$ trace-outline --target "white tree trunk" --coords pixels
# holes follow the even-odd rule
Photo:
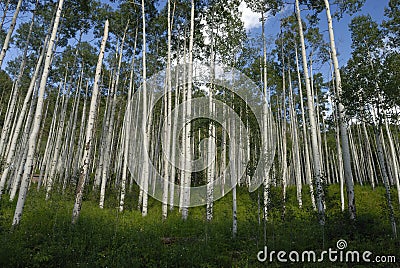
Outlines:
[[[47,42],[47,37],[42,51],[39,57],[29,86],[21,109],[19,113],[17,123],[11,138],[10,147],[8,152],[4,169],[1,176],[0,185],[0,199],[2,194],[7,177],[9,172],[10,166],[12,162],[14,157],[18,139],[29,103],[32,97],[32,95],[40,69],[42,63]]]
[[[297,48],[295,48],[296,64],[296,68],[298,80],[298,86],[300,102],[301,111],[302,123],[304,150],[305,166],[305,172],[306,180],[309,186],[309,190],[312,204],[314,210],[316,210],[316,206],[314,194],[314,188],[312,180],[311,163],[310,164],[309,146],[308,141],[307,126],[305,118],[304,102],[303,101],[302,84],[299,67],[299,64]]]
[[[59,0],[58,6],[55,18],[51,36],[47,50],[46,57],[43,74],[41,80],[40,84],[37,104],[35,114],[34,120],[32,124],[32,130],[29,138],[27,159],[25,165],[24,173],[20,189],[19,196],[14,215],[13,226],[18,225],[21,219],[22,214],[27,192],[29,183],[30,176],[33,171],[33,163],[38,135],[39,133],[42,116],[42,112],[45,89],[47,81],[48,76],[50,71],[53,51],[53,48],[55,41],[64,0]]]
[[[333,28],[331,15],[330,10],[330,5],[328,0],[324,0],[326,11],[327,18],[328,22],[328,28],[330,39],[330,45],[332,53],[332,57],[334,65],[337,93],[338,102],[339,118],[340,134],[342,146],[343,160],[344,173],[345,177],[348,201],[348,207],[350,215],[350,219],[356,219],[356,210],[355,201],[354,186],[352,174],[350,153],[348,137],[347,132],[347,125],[344,107],[340,100],[340,96],[342,92],[342,88],[340,71],[339,66],[335,44]]]
[[[55,179],[56,173],[56,167],[59,157],[61,149],[61,143],[63,138],[65,138],[63,134],[64,134],[64,126],[67,109],[69,97],[68,94],[63,93],[63,104],[57,130],[56,139],[54,150],[52,155],[52,159],[51,163],[49,176],[47,182],[46,199],[47,201],[50,197],[50,193],[52,189],[53,183]],[[65,74],[64,85],[64,89],[63,91],[65,92],[67,73]]]
[[[184,191],[182,213],[182,218],[186,221],[188,214],[188,208],[190,201],[191,172],[191,168],[190,166],[192,158],[192,153],[191,144],[192,146],[191,137],[191,126],[190,122],[185,125],[185,138],[186,142],[185,151],[185,156],[186,162],[184,174]],[[193,72],[193,54],[194,32],[194,10],[195,12],[194,0],[191,0],[191,13],[190,26],[189,53],[188,80],[187,93],[187,101],[186,116],[190,119],[192,110],[191,103],[192,94]]]
[[[392,204],[390,188],[389,179],[387,174],[386,165],[384,159],[383,149],[382,147],[383,139],[383,135],[382,130],[380,125],[376,125],[378,126],[375,126],[375,131],[377,147],[378,160],[380,164],[382,175],[383,177],[383,181],[385,188],[389,211],[389,216],[392,228],[393,236],[396,240],[397,238],[397,231],[395,219],[393,206]]]
[[[129,146],[131,130],[130,126],[131,124],[131,115],[132,103],[131,105],[132,99],[132,93],[134,90],[134,71],[135,57],[133,54],[132,59],[131,66],[130,79],[128,91],[128,96],[126,109],[125,118],[124,123],[125,121],[124,144],[124,160],[122,168],[121,189],[120,201],[120,205],[119,209],[122,213],[124,204],[126,189],[126,183],[128,167],[129,153]],[[136,31],[133,51],[136,51],[138,26],[136,27]]]
[[[171,149],[170,143],[171,139],[171,129],[172,121],[170,114],[172,110],[172,97],[171,70],[171,27],[172,29],[171,20],[171,4],[169,0],[167,2],[168,8],[167,20],[168,28],[168,41],[167,46],[168,50],[167,55],[167,61],[166,80],[167,84],[165,88],[164,103],[164,117],[168,116],[167,126],[164,126],[164,143],[166,148],[162,149],[168,153],[168,156]],[[170,166],[166,157],[164,157],[164,174],[162,202],[162,217],[164,220],[167,218],[168,208],[168,187],[170,180]]]
[[[306,52],[303,30],[301,17],[299,5],[299,1],[296,0],[296,10],[298,22],[299,32],[302,51],[303,70],[305,78],[307,97],[308,104],[310,125],[311,133],[311,139],[312,149],[314,168],[314,174],[316,183],[317,199],[317,208],[320,215],[320,224],[323,225],[325,224],[325,210],[323,201],[324,197],[323,186],[323,179],[321,171],[320,160],[320,153],[318,147],[318,137],[316,121],[316,114],[315,114],[313,98],[311,91],[310,80],[308,73],[307,59]]]
[[[104,34],[102,39],[98,61],[96,66],[96,70],[91,100],[88,119],[86,130],[84,150],[84,154],[82,158],[81,165],[81,171],[77,187],[76,194],[75,202],[72,215],[72,223],[75,224],[79,217],[81,209],[82,203],[83,192],[88,172],[88,168],[90,159],[91,152],[91,148],[95,133],[94,132],[94,127],[97,109],[98,99],[99,90],[98,90],[100,78],[106,43],[108,38],[108,32],[109,22],[110,21],[106,20],[104,28]]]
[[[292,84],[290,68],[288,69],[289,91],[289,102],[291,129],[292,143],[292,148],[293,162],[295,178],[297,198],[299,207],[302,208],[303,203],[302,200],[302,181],[301,174],[300,157],[298,137],[297,125],[297,117],[294,106],[295,106],[294,101]]]
[[[22,2],[22,0],[19,0],[17,4],[16,9],[15,11],[10,25],[5,39],[3,45],[2,49],[0,53],[0,68],[1,68],[3,61],[5,57],[6,53],[8,49],[9,43],[10,40],[15,27],[17,18],[19,13]]]
[[[127,28],[126,26],[123,37],[121,41],[120,51],[118,59],[118,64],[115,76],[115,81],[112,87],[111,92],[112,97],[110,110],[111,113],[109,118],[108,133],[107,132],[104,154],[104,162],[103,166],[101,183],[99,207],[104,208],[105,193],[106,189],[107,179],[109,175],[109,171],[111,163],[110,163],[112,152],[112,146],[115,117],[115,108],[117,101],[117,94],[121,67],[123,50]]]
[[[400,192],[399,173],[399,169],[398,165],[396,148],[395,147],[392,136],[387,120],[385,120],[385,125],[388,138],[390,147],[392,161],[393,171],[394,178],[397,189],[398,195],[398,201],[400,205]]]
[[[142,124],[143,142],[142,155],[144,155],[144,161],[142,169],[141,179],[143,180],[141,192],[142,196],[142,216],[147,216],[148,206],[148,197],[149,173],[149,159],[145,156],[147,155],[145,151],[149,148],[149,134],[150,126],[146,126],[146,119],[148,114],[147,97],[147,83],[146,78],[147,80],[146,65],[146,28],[145,11],[144,0],[140,3],[142,4],[142,37],[143,35],[142,42],[143,40],[142,52],[143,56],[142,57],[142,76],[143,82],[142,87],[143,117]]]

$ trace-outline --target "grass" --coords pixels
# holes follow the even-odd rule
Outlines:
[[[357,222],[349,222],[346,212],[341,212],[339,190],[334,184],[327,189],[326,202],[327,211],[325,228],[319,225],[316,213],[312,210],[306,189],[303,189],[303,209],[298,209],[294,187],[289,187],[285,213],[283,213],[280,188],[272,188],[269,220],[265,227],[266,240],[264,244],[264,226],[258,222],[258,192],[249,193],[243,188],[238,188],[238,238],[232,239],[232,197],[231,193],[214,203],[214,219],[209,224],[205,218],[205,207],[190,208],[188,221],[182,221],[178,208],[170,212],[166,221],[161,220],[161,203],[150,198],[148,217],[143,217],[136,209],[137,189],[127,196],[127,209],[122,213],[117,212],[117,193],[108,193],[105,209],[99,209],[96,195],[88,195],[84,201],[80,218],[76,225],[70,225],[74,199],[72,193],[62,195],[54,193],[49,201],[45,201],[45,193],[31,190],[28,197],[20,226],[14,230],[10,231],[15,202],[8,202],[8,196],[4,195],[0,203],[0,267],[265,267],[284,267],[288,266],[276,261],[269,263],[260,263],[257,259],[257,254],[266,245],[269,250],[301,251],[306,250],[314,250],[320,252],[329,248],[336,249],[336,242],[340,239],[345,239],[348,245],[347,250],[370,251],[375,255],[395,255],[400,262],[399,242],[391,239],[391,230],[383,188],[372,189],[367,186],[356,186],[357,214]],[[364,267],[365,263],[358,264],[335,263],[326,262],[322,263],[302,263],[289,265],[295,267]],[[399,264],[379,264],[374,265],[378,267],[400,267]],[[399,220],[399,207],[395,199],[395,211]]]

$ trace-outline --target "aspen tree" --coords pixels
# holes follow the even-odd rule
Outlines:
[[[149,175],[149,165],[146,151],[149,147],[149,127],[146,123],[148,112],[148,105],[147,94],[146,57],[146,32],[145,9],[144,0],[141,1],[142,11],[142,43],[143,41],[142,50],[142,81],[143,79],[142,88],[142,101],[143,105],[142,110],[143,110],[142,131],[143,138],[142,151],[143,158],[144,160],[142,168],[141,176],[141,180],[144,180],[141,184],[143,188],[141,190],[142,197],[141,201],[142,205],[142,216],[147,216],[148,195]]]
[[[32,172],[34,157],[36,146],[37,141],[40,128],[40,124],[42,119],[42,112],[45,89],[48,77],[50,70],[54,44],[55,44],[56,36],[60,19],[64,0],[59,0],[53,27],[46,54],[46,59],[44,65],[43,73],[41,78],[38,97],[34,120],[33,119],[31,133],[29,139],[28,145],[29,147],[26,161],[21,185],[20,190],[13,221],[13,226],[18,225],[21,219],[22,214],[27,192],[29,183],[30,176]]]
[[[21,7],[22,1],[23,0],[19,0],[16,7],[10,26],[9,26],[7,34],[3,44],[3,46],[0,52],[0,69],[1,67],[7,51],[8,49],[9,43],[11,39],[12,34],[16,25],[17,18]]]
[[[323,202],[324,195],[323,188],[323,178],[320,163],[320,153],[318,147],[318,137],[316,121],[316,114],[315,114],[313,97],[311,92],[310,79],[308,73],[308,68],[306,52],[303,30],[302,22],[300,13],[299,2],[300,1],[296,0],[295,3],[299,30],[299,34],[301,45],[303,68],[304,75],[306,87],[308,106],[309,116],[311,135],[311,140],[312,150],[314,169],[314,174],[316,186],[317,206],[318,212],[320,216],[320,224],[323,225],[325,224],[325,210]]]
[[[350,215],[350,219],[356,219],[356,210],[354,188],[351,165],[351,161],[349,145],[348,137],[347,132],[347,125],[345,112],[345,108],[340,100],[340,96],[342,92],[342,86],[341,77],[335,44],[333,27],[331,15],[330,10],[330,5],[328,0],[324,0],[325,7],[328,24],[328,28],[330,40],[330,45],[334,67],[338,102],[338,109],[339,121],[341,144],[342,148],[343,160],[343,165],[346,184],[347,197],[348,201],[348,207]]]
[[[93,87],[91,100],[88,117],[88,122],[87,122],[85,139],[84,150],[82,159],[81,164],[81,171],[79,176],[79,180],[77,185],[75,202],[72,215],[72,223],[75,224],[79,217],[81,209],[82,204],[83,192],[88,172],[89,163],[91,154],[91,150],[94,137],[94,127],[96,116],[98,101],[99,87],[99,83],[101,74],[102,64],[104,56],[106,43],[108,38],[109,21],[106,20],[104,28],[104,32],[99,54],[98,61],[96,67],[96,72]]]

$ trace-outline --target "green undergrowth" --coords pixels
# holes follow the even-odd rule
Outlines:
[[[373,190],[368,186],[356,186],[357,216],[355,223],[348,220],[348,214],[340,210],[340,196],[338,186],[334,185],[326,190],[326,223],[324,228],[318,224],[318,216],[312,209],[307,187],[303,187],[303,207],[299,209],[296,197],[296,188],[288,187],[286,203],[282,202],[282,192],[280,188],[272,188],[268,219],[265,228],[262,219],[259,222],[259,200],[263,191],[250,193],[244,188],[238,188],[238,233],[236,238],[232,238],[232,194],[230,193],[214,203],[214,216],[211,222],[205,220],[205,207],[190,208],[188,220],[183,221],[177,208],[170,212],[166,221],[161,220],[161,203],[149,198],[149,214],[144,218],[137,209],[137,189],[127,195],[126,210],[122,213],[118,212],[117,192],[108,193],[105,209],[99,209],[96,194],[87,195],[82,207],[81,215],[77,224],[71,226],[71,217],[74,200],[72,192],[62,195],[54,192],[49,201],[45,201],[45,193],[31,190],[27,199],[21,224],[15,229],[10,229],[16,201],[10,202],[5,194],[0,202],[0,267],[265,267],[365,267],[365,263],[291,263],[282,264],[277,261],[261,263],[257,260],[257,253],[267,245],[268,251],[275,250],[297,251],[312,250],[320,252],[329,248],[336,249],[336,243],[340,238],[347,241],[347,250],[370,251],[375,255],[395,255],[400,262],[399,243],[391,238],[391,231],[384,189],[380,188]],[[394,197],[396,217],[399,221],[399,207]],[[400,267],[395,264],[387,264],[375,265],[379,267]]]

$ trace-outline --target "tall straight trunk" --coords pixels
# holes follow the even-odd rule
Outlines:
[[[48,38],[46,37],[42,51],[37,61],[36,67],[31,79],[30,85],[29,86],[21,109],[19,113],[17,122],[11,139],[10,146],[7,156],[5,166],[3,170],[0,182],[0,197],[1,199],[2,192],[9,172],[10,166],[12,162],[15,155],[16,150],[17,142],[22,126],[29,103],[32,98],[32,94],[34,90],[37,78],[39,74],[41,65],[44,57],[44,54]]]
[[[366,126],[365,122],[362,122],[362,127],[366,143],[366,152],[368,160],[368,177],[369,175],[371,185],[374,190],[375,187],[375,169],[373,163],[374,163],[373,158],[372,148],[371,145],[368,132]]]
[[[348,202],[348,207],[350,215],[350,219],[354,220],[356,217],[356,208],[355,201],[354,186],[352,174],[350,152],[349,144],[347,132],[347,125],[345,113],[345,109],[343,105],[340,100],[342,89],[341,77],[337,55],[336,49],[335,45],[334,34],[330,9],[330,5],[328,0],[324,0],[326,11],[327,18],[328,22],[328,28],[330,39],[330,45],[332,53],[332,57],[334,65],[335,77],[337,92],[339,116],[340,135],[342,144],[343,162]]]
[[[72,216],[72,223],[75,224],[79,217],[81,209],[82,204],[83,192],[86,180],[88,173],[88,169],[90,160],[92,143],[95,138],[94,127],[96,116],[98,101],[99,89],[99,83],[101,75],[102,64],[104,56],[105,48],[108,37],[108,32],[109,22],[110,21],[106,20],[104,28],[104,33],[103,38],[101,44],[98,60],[96,67],[96,71],[94,81],[87,125],[86,130],[84,150],[82,159],[81,164],[81,171],[77,187],[75,201]]]
[[[4,155],[8,160],[9,150],[4,151],[4,148],[6,141],[7,136],[10,136],[10,140],[8,144],[9,147],[12,148],[15,134],[15,132],[18,138],[20,127],[20,125],[16,124],[15,126],[15,130],[10,132],[13,134],[8,135],[10,122],[13,118],[16,110],[15,104],[18,97],[19,90],[24,72],[27,59],[27,55],[33,27],[35,19],[36,12],[34,11],[33,13],[27,38],[26,38],[24,50],[22,57],[22,62],[21,62],[17,78],[15,83],[14,88],[11,99],[10,108],[7,112],[7,115],[4,122],[0,140],[0,159]],[[21,110],[18,119],[18,123],[22,113],[22,119],[25,115],[24,112],[26,112],[26,105],[25,107],[25,111]],[[46,46],[47,40],[47,36],[46,39],[45,44],[41,54],[43,54]],[[9,161],[6,159],[6,168],[8,164],[9,166]],[[37,7],[38,2],[37,0],[36,7]],[[31,99],[29,95],[28,100]],[[41,59],[40,62],[39,67],[41,63]],[[43,58],[43,56],[40,57]],[[0,66],[1,69],[1,63]]]
[[[45,90],[48,76],[50,71],[53,49],[55,42],[57,32],[62,10],[64,0],[59,0],[58,6],[55,18],[51,36],[47,50],[43,73],[40,84],[37,104],[35,114],[34,120],[32,124],[32,128],[28,144],[28,150],[26,162],[18,199],[15,212],[14,214],[13,225],[14,226],[18,225],[21,219],[22,214],[27,192],[29,183],[30,176],[33,171],[33,164],[36,146],[36,144],[40,129],[40,125],[42,118],[42,112]]]
[[[344,189],[344,176],[343,157],[341,144],[340,139],[339,115],[338,107],[339,106],[331,101],[330,102],[331,106],[333,107],[335,123],[336,144],[337,154],[337,161],[338,167],[339,168],[335,169],[336,178],[338,178],[340,186],[341,211],[342,210],[343,212],[345,208]],[[337,95],[336,90],[335,83],[333,82],[334,78],[334,73],[332,65],[333,61],[332,59],[332,55],[330,53],[330,70],[332,79],[332,83],[331,88],[335,96]]]
[[[289,103],[291,127],[292,131],[291,130],[292,136],[292,143],[293,141],[292,149],[293,161],[295,177],[296,189],[298,204],[301,209],[303,204],[302,199],[302,183],[301,174],[300,157],[298,137],[297,125],[297,117],[294,106],[295,106],[294,101],[292,83],[291,76],[290,65],[288,69],[289,89]]]
[[[305,172],[306,180],[309,186],[309,190],[312,204],[314,210],[316,210],[316,205],[315,200],[313,183],[312,179],[311,164],[310,162],[309,147],[308,141],[307,126],[305,118],[305,114],[302,89],[302,84],[299,67],[299,62],[297,48],[295,48],[296,64],[296,69],[298,81],[298,86],[300,102],[301,114],[302,120],[303,140],[305,164]]]
[[[48,163],[50,162],[50,158],[53,150],[54,142],[54,138],[58,111],[61,86],[60,86],[58,91],[56,100],[53,112],[52,120],[51,123],[46,144],[44,155],[39,167],[40,171],[39,179],[38,184],[37,190],[39,191],[40,188],[43,180],[45,185],[47,182],[47,178],[49,170],[49,166]],[[43,176],[44,173],[44,178]]]
[[[69,99],[69,92],[65,93],[67,78],[67,72],[66,72],[64,80],[63,101],[63,103],[59,122],[58,123],[55,146],[53,151],[51,164],[49,176],[47,182],[46,199],[47,201],[50,197],[50,193],[52,189],[53,183],[55,179],[56,173],[56,166],[59,159],[61,148],[62,139],[64,139],[64,129],[65,121]]]
[[[7,0],[5,3],[4,10],[3,8],[3,13],[0,24],[0,29],[2,29],[4,24],[5,19],[7,15],[8,10],[9,8],[10,0]]]
[[[383,135],[381,125],[379,122],[375,127],[375,132],[377,148],[378,160],[380,164],[381,172],[383,177],[383,181],[385,188],[389,211],[389,216],[392,228],[393,236],[396,240],[397,238],[397,231],[394,213],[394,210],[391,197],[390,187],[388,175],[384,158],[383,147],[382,148],[383,139]]]
[[[286,208],[286,198],[288,179],[289,175],[288,177],[287,150],[287,118],[286,97],[286,81],[283,82],[282,93],[282,114],[281,127],[282,147],[282,184],[283,194],[282,192],[283,198],[283,215],[285,214]],[[285,76],[283,75],[283,79],[285,79]],[[285,71],[282,72],[285,73]]]
[[[184,62],[185,60],[183,75],[183,81],[184,81],[182,89],[182,102],[183,104],[186,100],[187,96],[186,91],[186,80],[187,82],[186,73],[187,68],[186,64],[187,56],[186,42],[186,38],[184,40]],[[182,167],[185,167],[186,151],[184,148],[186,148],[186,130],[185,126],[182,130],[182,137],[181,141],[182,145],[182,149],[179,156],[179,160]],[[184,188],[185,170],[181,170],[179,178],[180,182],[180,193],[179,208],[179,212],[182,212],[183,206],[184,192]],[[187,105],[183,105],[182,112],[182,120],[185,120],[186,114]],[[186,32],[185,35],[186,36]]]
[[[84,130],[85,128],[86,114],[87,98],[87,94],[89,82],[87,82],[82,111],[81,122],[80,124],[79,135],[77,146],[77,152],[74,157],[72,164],[72,169],[71,173],[72,177],[72,181],[73,185],[76,185],[76,178],[77,174],[79,171],[79,163],[80,163],[83,150],[83,144],[85,136]]]
[[[124,123],[125,121],[124,144],[124,157],[122,169],[121,187],[120,204],[119,211],[122,212],[124,204],[126,189],[126,183],[128,167],[129,153],[129,145],[131,130],[130,125],[131,125],[132,93],[134,90],[134,72],[135,56],[133,55],[131,64],[130,81],[129,80],[128,96],[126,109],[125,118]],[[134,45],[134,52],[136,49],[138,28],[136,25],[136,29]]]
[[[211,120],[208,127],[208,133],[207,156],[208,167],[207,170],[207,196],[206,217],[208,221],[211,221],[213,216],[213,205],[214,201],[213,198],[215,174],[215,147],[214,149],[215,141],[215,126]],[[208,106],[209,112],[209,116],[212,118],[214,114],[214,105],[212,100],[214,92],[214,87],[213,83],[214,83],[215,61],[214,44],[214,33],[211,33],[211,64],[210,62],[211,70],[211,78],[209,92],[208,100],[209,100]]]
[[[325,210],[323,201],[324,197],[323,182],[323,178],[321,170],[320,161],[320,153],[318,147],[318,137],[316,121],[316,116],[315,112],[314,107],[313,97],[311,93],[310,79],[308,73],[307,59],[306,52],[303,30],[301,17],[299,5],[299,1],[295,0],[298,23],[299,33],[302,51],[303,70],[305,79],[307,96],[309,116],[311,133],[311,141],[313,158],[315,182],[316,184],[317,207],[320,218],[319,220],[321,225],[325,225]]]
[[[221,180],[222,187],[221,188],[221,196],[224,196],[225,194],[226,173],[225,171],[226,167],[227,145],[227,135],[226,128],[227,126],[225,122],[224,121],[224,125],[222,127],[222,132],[221,157],[220,172],[221,170],[220,176],[222,177]],[[223,112],[223,118],[225,118],[225,112],[226,114],[225,107],[222,112]]]
[[[338,169],[340,185],[341,206],[342,211],[344,211],[345,202],[344,199],[344,172],[343,163],[342,152],[342,148],[339,135],[340,135],[339,124],[338,120],[336,120],[336,142],[338,158]],[[338,116],[338,113],[336,105],[335,107],[336,117]]]
[[[172,123],[170,114],[172,109],[172,96],[171,71],[171,27],[172,29],[171,20],[171,1],[169,0],[167,1],[168,9],[167,19],[168,27],[167,59],[166,82],[167,84],[165,88],[164,103],[164,117],[167,116],[168,118],[167,126],[164,126],[164,143],[166,147],[163,149],[167,151],[168,156],[171,149],[170,143],[171,141],[171,127]],[[168,186],[170,182],[169,172],[170,168],[167,157],[164,157],[163,195],[162,196],[162,218],[165,219],[167,218],[168,208]]]
[[[390,149],[392,161],[393,171],[394,178],[398,194],[398,201],[400,205],[400,191],[399,174],[399,170],[397,158],[397,154],[396,150],[392,136],[387,120],[385,120],[385,124],[387,135],[389,142]]]
[[[190,201],[191,172],[191,162],[192,158],[191,141],[191,125],[189,121],[185,126],[185,141],[186,139],[185,154],[186,164],[184,174],[184,191],[182,213],[182,218],[186,221],[188,214],[188,208]],[[194,10],[195,12],[194,0],[191,0],[191,11],[190,28],[189,51],[188,81],[187,90],[187,98],[186,117],[189,118],[191,117],[192,108],[191,105],[192,94],[193,72],[193,54],[194,32]]]
[[[178,139],[177,134],[178,115],[178,112],[176,108],[174,111],[174,118],[172,130],[172,142],[171,151],[172,149],[171,156],[171,161],[175,166],[176,156],[176,143]],[[174,165],[171,169],[171,181],[170,194],[169,199],[170,197],[170,208],[171,212],[174,208],[175,190],[175,185],[176,169]],[[176,72],[175,85],[175,106],[177,106],[179,102],[180,88],[179,90],[178,83],[178,72]]]
[[[148,103],[147,96],[147,83],[146,78],[147,80],[146,63],[146,30],[145,9],[144,0],[141,1],[142,13],[142,37],[143,35],[142,42],[143,42],[142,49],[142,69],[143,67],[142,74],[143,83],[142,86],[142,94],[143,98],[142,101],[143,105],[142,134],[143,135],[142,154],[144,157],[144,161],[142,169],[141,180],[143,180],[141,185],[142,185],[141,193],[142,195],[142,216],[146,216],[148,208],[148,197],[149,171],[149,159],[145,156],[147,155],[146,151],[149,147],[149,133],[150,127],[146,125],[146,121],[148,112],[147,101]]]
[[[232,161],[233,165],[231,167],[231,185],[233,186],[232,193],[232,212],[233,220],[232,231],[233,237],[234,239],[237,235],[237,193],[236,189],[238,180],[238,172],[235,168],[239,166],[236,164],[237,158],[237,156],[235,155],[237,151],[236,146],[240,146],[234,142],[232,142],[237,140],[237,139],[235,135],[236,133],[235,129],[236,130],[235,122],[236,121],[232,120],[229,123],[230,131],[232,135],[230,142],[231,147],[229,151],[229,161]]]
[[[109,120],[109,124],[104,153],[105,161],[103,167],[101,185],[100,196],[100,200],[99,204],[100,208],[104,208],[105,190],[106,190],[107,178],[109,174],[110,165],[111,165],[110,161],[112,153],[112,147],[113,134],[115,119],[114,120],[115,114],[115,108],[117,100],[117,94],[121,67],[123,50],[126,34],[127,28],[130,22],[128,22],[125,29],[121,43],[119,56],[118,59],[118,64],[115,76],[115,81],[111,91],[112,101],[111,108],[111,112]]]
[[[67,141],[64,154],[61,161],[62,163],[66,163],[62,171],[63,179],[62,177],[63,185],[63,193],[65,190],[67,185],[67,181],[68,181],[72,173],[72,163],[73,157],[72,157],[74,150],[76,130],[79,102],[80,104],[80,94],[82,83],[82,74],[79,85],[76,93],[73,110],[70,117],[69,124],[73,124],[69,127],[68,134],[69,132],[69,137]]]
[[[322,150],[322,137],[321,139],[320,116],[319,102],[318,93],[318,88],[314,89],[314,85],[313,64],[313,50],[314,48],[312,46],[311,51],[309,58],[309,78],[311,90],[311,95],[316,98],[315,99],[314,105],[315,109],[316,121],[316,129],[318,145],[318,149],[320,158],[319,157],[321,172],[321,174],[326,176],[324,168],[324,154]]]
[[[19,0],[17,4],[16,9],[15,11],[10,25],[5,39],[3,45],[2,49],[0,53],[0,69],[1,67],[7,51],[8,49],[9,43],[16,24],[17,19],[20,9],[22,2],[22,0]]]
[[[10,193],[10,201],[13,201],[17,192],[17,189],[20,182],[27,153],[27,148],[26,144],[29,136],[31,125],[32,120],[35,110],[36,102],[36,98],[33,98],[30,105],[29,111],[26,118],[25,123],[23,134],[20,140],[19,145],[17,151],[18,152],[15,157],[14,163],[16,163],[15,167],[14,175],[11,175],[9,182],[11,186]]]
[[[101,184],[101,171],[103,170],[104,158],[104,153],[106,141],[106,132],[109,120],[108,121],[109,117],[110,110],[109,106],[111,105],[111,86],[112,80],[110,76],[110,82],[107,93],[106,103],[103,116],[102,125],[101,135],[98,142],[99,143],[99,147],[98,162],[94,180],[93,189],[97,191]],[[96,155],[96,149],[95,152],[93,155]]]
[[[263,128],[262,132],[263,138],[263,148],[265,148],[264,154],[267,155],[268,152],[266,151],[268,147],[266,143],[268,143],[268,110],[269,108],[267,102],[269,99],[269,94],[267,84],[267,63],[266,56],[267,54],[266,49],[265,26],[265,22],[264,11],[261,15],[262,27],[262,32],[263,52],[262,81],[264,98],[263,103],[263,108],[262,106],[263,112]],[[263,195],[264,205],[263,210],[264,228],[268,217],[269,193],[270,189],[269,170],[265,168],[263,176],[264,176],[263,185]]]

